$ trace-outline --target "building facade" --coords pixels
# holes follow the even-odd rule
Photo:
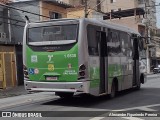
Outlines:
[[[85,3],[85,0],[61,0],[64,2],[72,5],[76,7],[84,7]],[[87,4],[88,8],[97,10],[97,9],[96,5],[101,1],[99,0],[87,0]]]
[[[130,27],[131,28],[139,32],[142,36],[147,37],[149,37],[150,38],[146,40],[148,44],[148,46],[146,56],[145,56],[147,61],[146,62],[148,67],[147,71],[150,72],[150,66],[155,67],[156,65],[157,58],[156,57],[156,51],[158,51],[156,47],[156,43],[154,39],[156,37],[154,37],[156,33],[157,28],[156,25],[156,1],[154,0],[117,0],[105,0],[102,4],[102,10],[107,13],[113,13],[117,11],[121,12],[123,10],[139,8],[142,8],[145,12],[145,14],[143,15],[135,15],[131,17],[126,17],[118,19],[110,19],[110,21],[115,23]]]
[[[10,31],[9,27],[10,25],[8,17],[8,9],[5,7],[1,5],[0,6],[0,88],[3,88],[12,87],[16,85],[16,72],[15,68],[16,64],[15,55],[15,46],[12,44],[11,39]],[[0,3],[4,4],[8,3],[8,0],[1,0]]]
[[[67,17],[67,13],[66,8],[71,7],[71,6],[65,3],[60,2],[56,1],[44,0],[32,0],[30,1],[25,1],[8,3],[6,7],[1,7],[0,12],[0,88],[4,88],[13,87],[19,85],[23,85],[24,81],[22,80],[24,79],[23,74],[23,67],[22,52],[23,32],[26,21],[25,15],[26,16],[28,16],[29,20],[32,22],[51,19],[65,18]]]

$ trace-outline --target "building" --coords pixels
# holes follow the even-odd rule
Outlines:
[[[11,40],[11,36],[9,31],[9,27],[10,25],[8,19],[8,9],[5,7],[1,5],[0,6],[0,88],[12,87],[16,85],[16,72],[15,68],[16,64],[15,55],[15,47],[12,43]],[[8,0],[1,0],[0,3],[4,4],[8,3]]]
[[[8,5],[0,5],[0,22],[1,20],[0,27],[0,88],[4,88],[13,87],[19,85],[23,85],[23,67],[22,52],[23,32],[24,27],[26,22],[26,20],[25,16],[29,16],[28,17],[31,22],[45,20],[51,19],[66,18],[67,16],[67,10],[65,9],[72,7],[71,5],[61,2],[53,0],[32,0],[30,1],[13,2],[6,4]]]
[[[150,65],[152,66],[156,66],[157,62],[156,64],[157,59],[155,55],[157,55],[158,48],[156,47],[155,36],[157,30],[156,23],[156,6],[155,8],[156,3],[155,0],[106,0],[102,1],[95,0],[97,1],[93,1],[92,7],[88,7],[88,11],[90,11],[89,15],[87,16],[90,18],[98,18],[102,19],[103,13],[106,13],[105,16],[107,15],[108,19],[106,19],[114,23],[119,24],[130,27],[131,28],[137,31],[144,37],[149,37],[149,39],[146,39],[146,43],[148,43],[147,52],[148,50],[147,55],[144,50],[143,54],[143,58],[146,58],[146,62],[148,67],[148,72],[150,72],[149,67],[150,69]],[[76,6],[80,6],[81,7],[76,7],[77,9],[72,10],[68,10],[68,12],[67,17],[71,18],[75,18],[84,17],[84,1],[86,0],[62,0]],[[89,8],[93,8],[93,6],[95,6],[99,4],[97,3],[101,3],[99,9],[98,8],[94,9],[89,9]],[[90,1],[92,0],[87,0],[87,4]],[[99,13],[95,11],[99,10]],[[71,14],[71,15],[68,14],[72,13]]]
[[[117,0],[105,0],[101,5],[102,11],[106,12],[107,14],[111,14],[110,19],[108,19],[112,22],[130,27],[134,29],[139,32],[142,36],[147,37],[147,36],[151,39],[146,39],[146,41],[148,44],[147,51],[148,51],[145,57],[146,58],[146,62],[148,67],[147,71],[149,74],[150,70],[150,66],[155,66],[156,63],[155,62],[156,48],[154,40],[157,28],[156,25],[156,6],[155,8],[156,3],[155,0]],[[145,12],[145,14],[143,15],[137,15],[136,12],[138,11],[135,11],[135,15],[127,17],[123,17],[115,18],[113,17],[118,14],[115,13],[119,12],[120,13],[125,10],[135,9],[139,9],[139,8],[143,9]]]
[[[76,7],[84,7],[85,3],[85,0],[61,0],[64,2],[72,5]],[[87,5],[89,9],[93,9],[97,10],[97,9],[96,5],[101,1],[99,0],[87,0]]]
[[[114,15],[114,12],[119,11],[130,9],[141,8],[143,8],[146,13],[148,13],[144,15],[146,16],[137,16],[127,17],[119,19],[114,19],[110,21],[114,22],[125,25],[134,29],[140,32],[141,34],[141,27],[144,26],[145,28],[146,24],[153,30],[156,30],[156,17],[155,10],[156,12],[155,4],[155,0],[124,0],[106,0],[101,4],[102,8],[102,11],[108,13],[112,12]]]

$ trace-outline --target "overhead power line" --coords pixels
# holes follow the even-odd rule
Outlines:
[[[0,16],[0,18],[11,20],[18,22],[25,23],[24,21],[19,20],[8,17]]]
[[[41,16],[46,18],[50,18],[50,17],[42,15],[35,13],[31,12],[21,9],[7,5],[0,3],[0,6],[6,7],[12,9],[17,10],[22,12],[29,13],[34,15]]]
[[[46,7],[42,7],[38,5],[36,5],[29,3],[24,2],[24,4],[33,6],[47,10],[53,11],[53,9],[50,9]],[[68,13],[68,15],[72,15],[80,18],[81,17],[74,14]],[[21,2],[20,0],[16,0],[16,1]],[[61,13],[67,14],[65,13],[61,11]]]
[[[0,23],[8,24],[9,26],[9,24],[12,25],[20,27],[24,27],[24,26],[11,23],[5,22],[4,21]]]

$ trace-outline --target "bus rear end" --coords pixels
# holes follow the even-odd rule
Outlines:
[[[29,92],[42,92],[40,91],[55,92],[60,96],[64,96],[64,94],[71,94],[69,95],[79,92],[84,92],[83,83],[78,81],[80,69],[85,69],[85,66],[79,66],[78,59],[78,39],[79,25],[79,21],[77,20],[71,21],[60,21],[48,22],[34,23],[30,23],[25,27],[23,45],[23,51],[24,69],[24,73],[25,89]]]

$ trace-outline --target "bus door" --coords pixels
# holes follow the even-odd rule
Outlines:
[[[134,37],[133,42],[133,86],[134,86],[138,85],[140,81],[139,80],[139,53],[138,42],[138,38],[136,37]]]
[[[99,51],[100,65],[100,83],[99,94],[107,93],[106,92],[108,84],[107,78],[108,78],[106,74],[107,74],[108,70],[107,71],[108,66],[107,51],[107,43],[106,32],[101,31],[97,31],[97,41],[99,41],[98,44]]]

